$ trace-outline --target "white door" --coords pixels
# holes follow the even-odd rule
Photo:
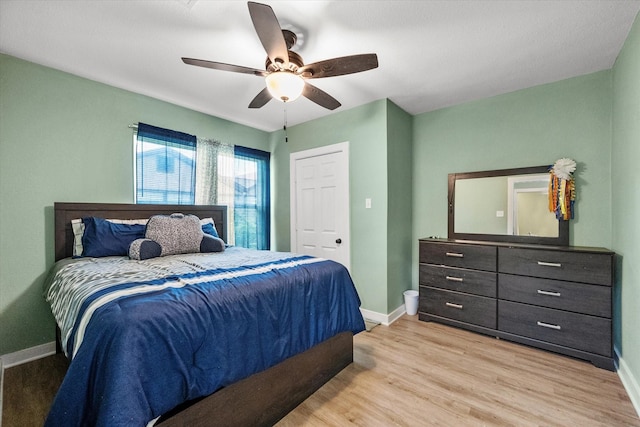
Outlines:
[[[348,143],[342,143],[291,154],[291,228],[292,252],[316,256],[340,262],[348,268],[350,267],[349,230],[349,198]]]

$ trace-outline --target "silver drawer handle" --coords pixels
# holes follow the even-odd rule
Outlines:
[[[463,278],[450,276],[445,276],[446,280],[458,282],[463,282],[464,280]]]
[[[537,264],[541,266],[558,267],[562,267],[562,264],[560,263],[554,263],[550,262],[538,261]]]
[[[555,292],[542,290],[538,289],[537,292],[538,294],[550,296],[558,297],[562,296],[560,292]]]
[[[459,304],[449,303],[451,302],[446,302],[446,306],[458,309],[462,309],[463,307],[463,305]]]
[[[537,321],[537,325],[543,327],[552,329],[557,330],[561,330],[561,326]]]
[[[446,252],[446,256],[451,257],[463,258],[464,256],[464,254],[460,253]]]

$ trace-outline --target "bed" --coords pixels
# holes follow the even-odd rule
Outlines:
[[[55,399],[45,425],[207,426],[212,425],[272,425],[353,361],[353,335],[365,329],[359,309],[359,299],[347,270],[335,262],[300,255],[262,251],[251,251],[230,247],[218,253],[173,255],[142,261],[130,260],[126,257],[85,258],[71,259],[75,243],[71,220],[87,217],[127,220],[148,218],[153,215],[179,212],[213,220],[218,235],[226,241],[226,206],[146,205],[77,203],[55,203],[55,265],[48,280],[46,293],[58,294],[52,304],[58,326],[59,349],[71,357],[69,369]],[[68,293],[69,289],[81,289],[81,296]],[[75,282],[68,277],[82,277],[82,282]]]

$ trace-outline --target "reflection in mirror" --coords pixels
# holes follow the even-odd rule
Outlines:
[[[548,195],[549,179],[548,166],[455,174],[449,174],[449,237],[455,239],[493,240],[504,241],[540,243],[568,245],[568,222],[556,220],[555,214],[548,209]]]
[[[498,234],[553,237],[558,237],[557,220],[553,212],[548,211],[548,196],[549,174],[541,175],[524,175],[491,177],[459,180],[456,182],[455,227],[456,232],[465,233]]]
[[[549,203],[548,194],[550,177],[548,173],[537,175],[522,175],[507,178],[508,209],[507,234],[526,236],[557,237],[559,233],[557,220],[554,213],[549,211]]]

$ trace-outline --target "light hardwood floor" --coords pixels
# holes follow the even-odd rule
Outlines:
[[[586,362],[434,323],[420,322],[416,316],[405,316],[389,327],[381,326],[355,336],[354,362],[282,420],[277,427],[302,426],[581,426],[640,426],[640,421],[616,373],[599,369]]]
[[[303,426],[491,426],[640,426],[640,421],[616,373],[596,368],[589,363],[434,323],[420,322],[416,316],[404,316],[389,327],[379,326],[354,338],[354,362],[278,423],[278,427]],[[3,426],[41,426],[65,369],[64,356],[58,355],[9,369],[5,372]]]

